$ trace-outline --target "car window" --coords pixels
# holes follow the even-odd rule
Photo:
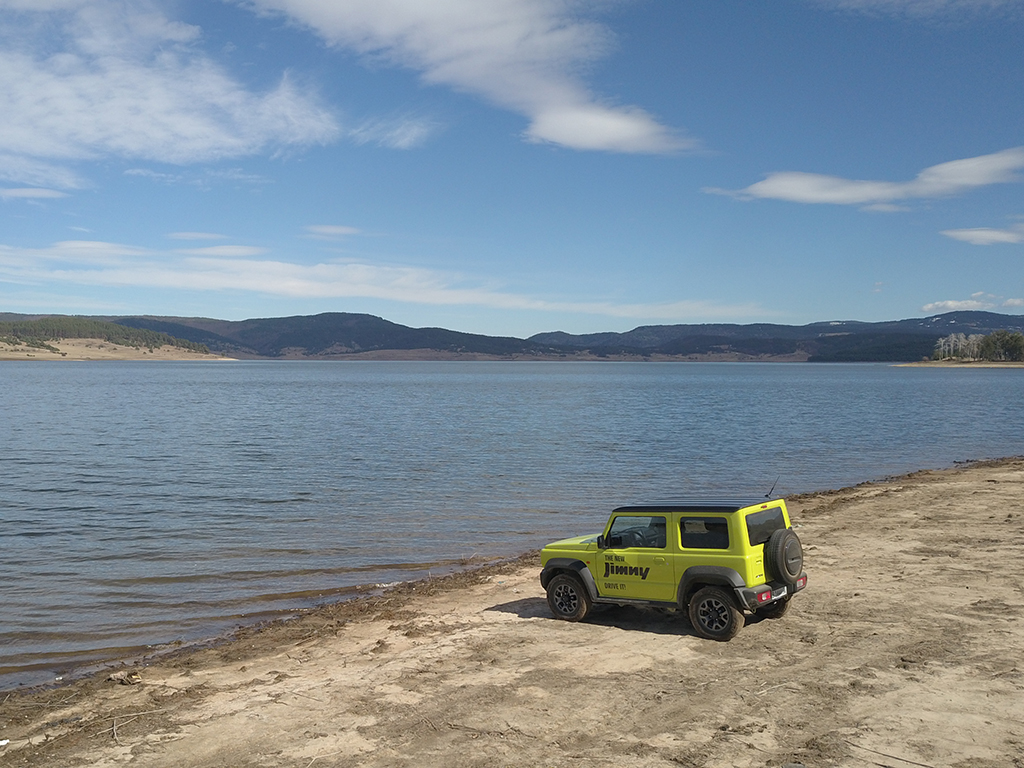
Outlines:
[[[685,517],[680,520],[681,543],[684,548],[717,549],[729,549],[729,536],[727,520],[721,517]]]
[[[618,516],[613,520],[608,537],[610,547],[626,547],[666,548],[666,518],[662,516]]]
[[[775,530],[787,528],[781,507],[773,507],[747,515],[746,522],[750,545],[755,546],[767,542]]]

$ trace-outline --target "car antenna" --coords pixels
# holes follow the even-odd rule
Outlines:
[[[770,499],[778,482],[782,475],[779,475],[769,491],[764,497]]]

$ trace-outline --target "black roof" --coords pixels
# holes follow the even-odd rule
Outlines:
[[[688,499],[676,501],[654,502],[628,505],[615,508],[612,512],[659,512],[663,513],[678,512],[734,512],[747,507],[769,504],[780,499],[769,499],[762,498],[734,499]]]

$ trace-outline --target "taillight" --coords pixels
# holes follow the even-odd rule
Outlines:
[[[757,599],[758,603],[765,603],[771,601],[772,594],[770,590],[766,590],[757,594]]]
[[[802,589],[806,586],[807,578],[806,576],[801,576],[796,582],[794,586],[798,590]]]

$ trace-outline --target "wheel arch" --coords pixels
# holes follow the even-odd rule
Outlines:
[[[746,586],[742,576],[734,569],[722,566],[692,566],[686,570],[680,580],[677,599],[680,607],[685,607],[694,593],[704,586],[722,586],[733,592]]]
[[[569,573],[577,576],[582,582],[592,600],[597,600],[598,596],[596,584],[587,564],[577,559],[571,558],[551,558],[542,570],[540,578],[542,586],[545,590],[553,577],[560,573]]]

